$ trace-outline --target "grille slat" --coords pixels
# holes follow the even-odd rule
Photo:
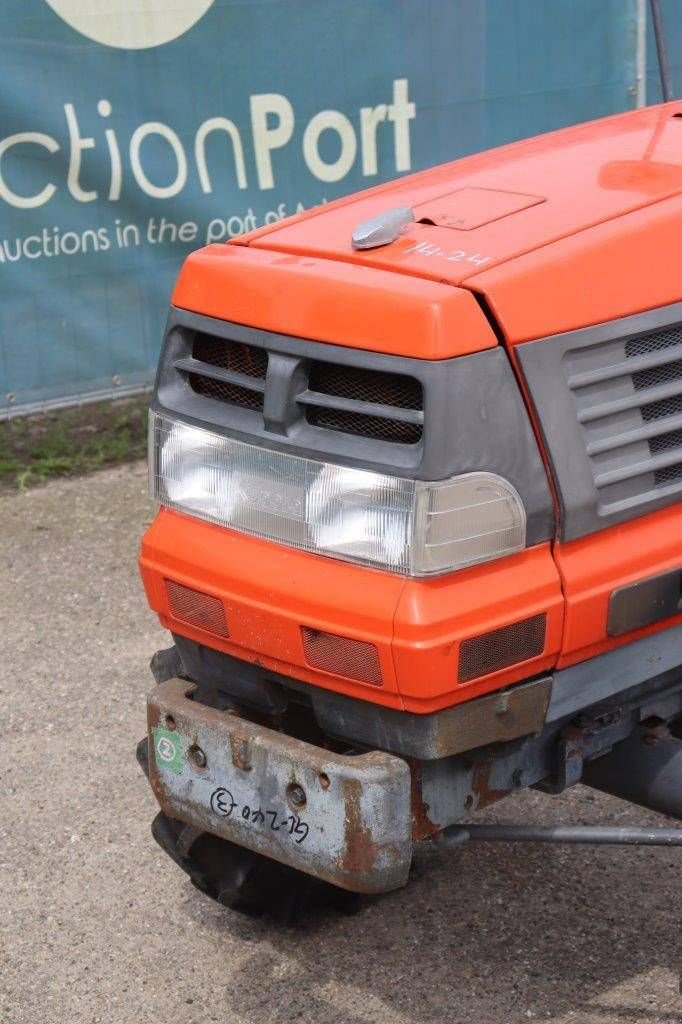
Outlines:
[[[639,409],[644,404],[650,404],[667,399],[682,397],[682,376],[679,381],[675,379],[668,383],[663,382],[656,386],[642,389],[626,397],[595,405],[580,411],[578,418],[583,425],[620,412],[626,412],[632,409]]]
[[[237,385],[263,394],[265,390],[265,381],[259,378],[250,377],[243,373],[227,369],[197,360],[193,358],[187,359],[177,359],[174,363],[175,368],[185,373],[198,377],[205,377],[215,381]]]
[[[325,408],[383,418],[390,418],[397,422],[416,424],[422,424],[424,419],[423,412],[419,410],[389,406],[388,405],[332,396],[308,390],[297,396],[297,401],[303,404]]]
[[[652,440],[667,432],[682,428],[682,414],[659,420],[645,426],[621,434],[617,434],[598,441],[592,441],[587,446],[588,454],[592,456],[619,449],[643,440]]]
[[[682,481],[682,324],[676,324],[623,339],[609,338],[592,346],[569,349],[563,357],[567,383],[574,399],[600,507],[605,514],[621,511],[656,498],[661,487],[674,490]]]
[[[580,388],[610,380],[620,376],[628,376],[639,371],[653,369],[667,364],[672,360],[682,359],[682,345],[677,345],[671,350],[663,348],[653,352],[649,355],[633,356],[620,363],[574,375],[569,378],[568,384],[571,389]]]
[[[601,488],[616,483],[629,480],[676,464],[682,461],[682,443],[678,443],[675,450],[668,454],[655,455],[638,463],[631,464],[626,467],[597,475],[595,479],[596,487]]]

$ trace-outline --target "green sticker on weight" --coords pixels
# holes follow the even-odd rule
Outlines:
[[[155,728],[153,732],[154,753],[157,767],[169,769],[177,773],[183,772],[184,744],[182,738],[177,732],[162,728]]]

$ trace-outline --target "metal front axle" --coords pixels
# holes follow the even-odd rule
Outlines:
[[[519,842],[640,846],[682,846],[682,828],[658,828],[599,826],[555,826],[481,825],[470,824],[449,826],[439,835],[439,842],[448,846],[457,846],[469,842]]]

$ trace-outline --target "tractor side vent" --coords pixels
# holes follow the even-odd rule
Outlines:
[[[421,383],[413,378],[400,374],[316,361],[310,365],[307,390],[298,396],[298,402],[305,406],[308,424],[340,432],[402,444],[416,444],[421,440],[423,431],[423,392]]]
[[[382,676],[377,647],[373,644],[307,627],[301,627],[301,633],[305,658],[308,665],[319,670],[378,686],[382,685]]]
[[[459,658],[458,682],[463,683],[478,678],[539,656],[543,653],[545,645],[546,627],[546,612],[466,640],[460,645]]]
[[[223,604],[218,598],[185,586],[173,580],[165,579],[165,585],[170,613],[175,618],[205,631],[227,639],[230,635]]]
[[[682,323],[626,338],[609,340],[597,345],[567,353],[568,385],[574,397],[601,509],[605,513],[633,507],[660,496],[673,495],[682,489]]]
[[[268,352],[262,348],[241,342],[223,339],[199,332],[194,339],[191,359],[177,359],[174,366],[186,376],[191,389],[197,393],[229,404],[260,412],[263,407],[265,384],[268,362]]]

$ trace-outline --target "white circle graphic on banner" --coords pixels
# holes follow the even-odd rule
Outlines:
[[[46,0],[50,7],[71,27],[88,38],[105,45],[125,49],[143,49],[162,45],[184,34],[201,18],[212,5],[215,0],[178,0],[171,4],[166,0],[86,0]]]

